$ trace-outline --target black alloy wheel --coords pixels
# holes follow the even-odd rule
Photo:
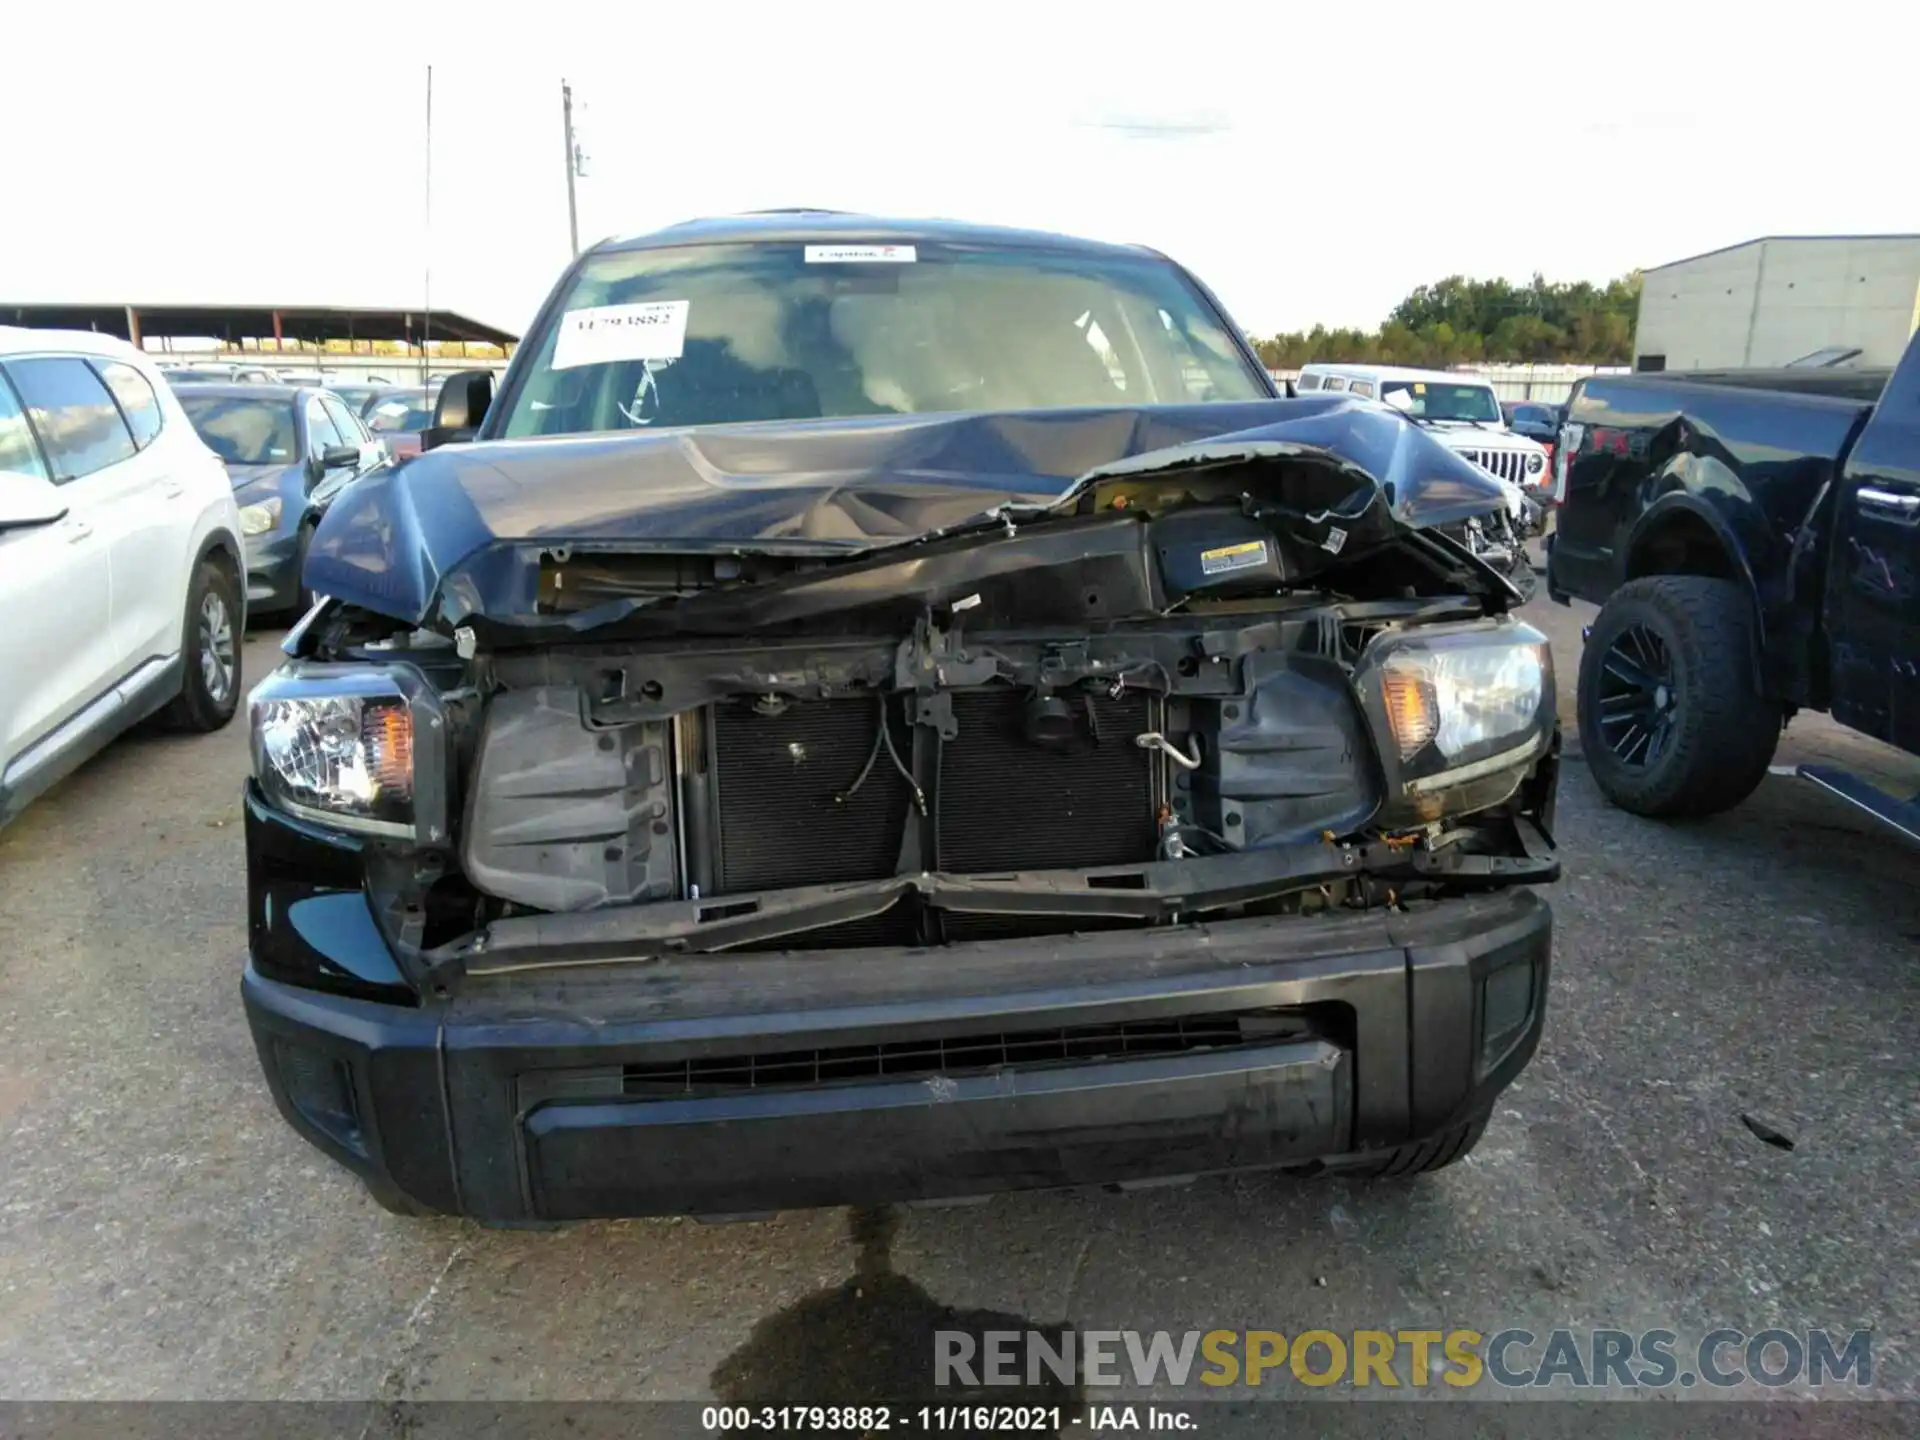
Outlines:
[[[1656,764],[1671,744],[1679,697],[1671,654],[1662,638],[1645,624],[1632,624],[1622,629],[1602,656],[1598,690],[1598,725],[1608,749],[1625,765],[1642,768]]]

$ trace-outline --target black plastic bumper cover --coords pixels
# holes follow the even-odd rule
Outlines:
[[[1223,1170],[1351,1159],[1431,1135],[1487,1107],[1530,1057],[1542,1028],[1551,912],[1533,892],[1518,888],[1395,912],[1341,913],[954,945],[944,949],[696,956],[577,970],[469,979],[455,998],[417,1009],[330,995],[247,973],[242,991],[275,1102],[301,1133],[372,1183],[431,1209],[505,1222],[673,1213],[730,1214],[814,1205],[907,1202],[1030,1187],[1142,1181]],[[740,1056],[832,1052],[993,1032],[1013,1035],[1298,1006],[1347,1017],[1339,1032],[1159,1055],[1110,1055],[1041,1065],[658,1094],[621,1077]]]

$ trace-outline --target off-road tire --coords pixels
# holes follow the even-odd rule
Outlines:
[[[236,579],[228,569],[212,559],[205,559],[197,566],[187,599],[182,646],[183,675],[181,692],[159,712],[159,721],[168,728],[203,733],[221,729],[234,717],[242,687],[242,628],[244,615]],[[230,666],[222,688],[217,691],[209,678],[205,657],[211,644],[217,645],[217,635],[210,636],[203,619],[209,595],[216,597],[226,616],[225,630]]]
[[[1442,1169],[1464,1158],[1474,1149],[1486,1130],[1490,1117],[1490,1113],[1482,1113],[1425,1140],[1396,1148],[1363,1165],[1341,1169],[1335,1173],[1345,1178],[1362,1179],[1386,1179],[1418,1175]]]
[[[1755,666],[1756,619],[1750,595],[1734,582],[1695,576],[1653,576],[1630,582],[1608,599],[1589,631],[1579,670],[1578,721],[1585,761],[1603,793],[1619,808],[1651,818],[1701,817],[1725,811],[1750,796],[1766,773],[1779,739],[1785,710],[1779,700],[1762,695]],[[1650,763],[1630,764],[1615,751],[1601,723],[1601,690],[1609,651],[1637,625],[1663,643],[1671,669],[1671,730],[1663,751]]]
[[[415,1201],[396,1188],[369,1180],[362,1177],[362,1183],[370,1198],[382,1209],[392,1214],[408,1218],[424,1218],[435,1217],[440,1213]]]

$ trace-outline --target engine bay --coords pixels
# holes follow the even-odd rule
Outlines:
[[[439,973],[731,950],[902,947],[1346,905],[1396,904],[1423,893],[1551,877],[1552,681],[1544,640],[1503,613],[1513,594],[1446,538],[1392,521],[1389,495],[1365,475],[1321,459],[1234,453],[1136,474],[1123,465],[1043,507],[1003,506],[947,530],[835,560],[765,544],[745,552],[519,544],[480,553],[450,580],[445,596],[495,595],[452,622],[413,627],[351,605],[322,606],[290,640],[283,688],[347,686],[365,666],[386,675],[381,727],[405,707],[430,765],[410,778],[413,824],[370,820],[369,885],[396,951]],[[1490,684],[1497,703],[1482,716],[1471,686]]]

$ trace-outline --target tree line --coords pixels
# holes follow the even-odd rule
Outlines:
[[[1312,330],[1252,339],[1263,362],[1272,369],[1296,369],[1310,361],[1388,363],[1439,368],[1480,362],[1630,364],[1641,279],[1636,271],[1600,287],[1589,282],[1549,283],[1538,273],[1524,286],[1503,279],[1473,280],[1457,275],[1418,288],[1401,301],[1377,330],[1315,326]]]

